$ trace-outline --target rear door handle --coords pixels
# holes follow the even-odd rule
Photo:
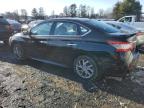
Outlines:
[[[70,43],[68,44],[66,45],[68,46],[77,46],[77,44]]]
[[[38,41],[43,44],[47,44],[47,41]]]

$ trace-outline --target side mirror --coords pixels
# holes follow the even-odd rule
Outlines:
[[[25,36],[26,35],[29,33],[29,26],[27,24],[23,24],[25,25],[22,25],[21,30]]]

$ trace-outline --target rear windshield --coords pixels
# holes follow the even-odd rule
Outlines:
[[[91,21],[90,19],[90,24],[94,25],[96,28],[104,32],[109,33],[114,33],[119,32],[121,31],[103,22],[92,19]]]

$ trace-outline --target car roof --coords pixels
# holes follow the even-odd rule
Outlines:
[[[46,19],[49,21],[70,21],[83,22],[87,22],[91,20],[92,19],[84,18],[72,18],[68,17],[66,18],[56,18]]]

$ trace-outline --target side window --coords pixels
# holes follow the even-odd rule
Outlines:
[[[125,22],[125,18],[123,18],[118,21],[120,22]]]
[[[46,22],[48,23],[43,23],[39,25],[35,26],[37,27],[32,28],[31,32],[32,34],[33,35],[49,35],[50,33],[51,28],[53,23],[51,22]]]
[[[131,22],[132,21],[132,17],[125,17],[121,19],[120,18],[120,22]]]
[[[89,31],[88,29],[82,26],[80,26],[80,35],[83,35]]]
[[[130,17],[126,17],[125,20],[125,22],[131,22],[132,20],[132,18]]]
[[[74,36],[78,34],[77,25],[73,23],[65,22],[57,22],[56,25],[54,32],[54,35],[61,36],[59,35],[68,36]]]

